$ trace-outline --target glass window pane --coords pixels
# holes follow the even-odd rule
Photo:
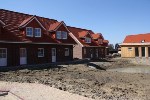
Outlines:
[[[6,58],[6,54],[3,54],[2,57],[5,58]]]
[[[57,31],[56,33],[56,37],[57,39],[61,39],[61,31]]]
[[[41,29],[39,28],[35,28],[34,34],[35,32],[35,37],[41,37]]]
[[[65,48],[65,56],[69,56],[69,48]]]
[[[44,49],[43,48],[39,48],[38,51],[38,57],[44,57]]]
[[[26,30],[26,35],[29,36],[33,36],[33,29],[29,27],[27,27]]]
[[[62,39],[67,39],[67,32],[62,31]]]

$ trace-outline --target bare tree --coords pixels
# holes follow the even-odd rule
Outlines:
[[[113,44],[109,44],[108,46],[109,50],[114,50],[114,45]]]

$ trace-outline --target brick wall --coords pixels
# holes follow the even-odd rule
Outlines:
[[[73,49],[73,58],[77,58],[82,59],[82,46],[81,46],[78,44],[79,45],[75,45]]]
[[[0,24],[0,35],[2,32],[2,26]]]
[[[51,50],[52,48],[56,48],[56,62],[60,62],[71,61],[73,58],[73,53],[72,55],[73,47],[72,45],[60,45],[50,44],[52,45],[48,44],[25,44],[27,43],[23,44],[16,44],[4,43],[0,43],[0,48],[7,48],[7,65],[10,66],[16,66],[20,65],[20,48],[26,48],[27,52],[27,64],[34,64],[51,63],[52,61],[52,54]],[[44,57],[38,57],[38,48],[44,48]],[[65,48],[69,48],[69,56],[65,56]]]

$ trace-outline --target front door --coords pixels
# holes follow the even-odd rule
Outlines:
[[[51,50],[52,54],[52,62],[56,62],[56,48],[52,48],[52,52]]]
[[[5,48],[0,48],[0,66],[7,66],[7,49]]]
[[[20,65],[28,64],[27,63],[27,55],[26,48],[20,48]]]

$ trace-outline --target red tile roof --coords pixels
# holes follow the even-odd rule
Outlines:
[[[88,31],[82,31],[80,32],[79,33],[79,37],[81,38],[85,37],[88,33]]]
[[[49,28],[49,31],[52,31],[56,29],[62,22],[54,22],[56,23],[51,24]]]
[[[35,17],[33,16],[30,17],[24,20],[23,21],[19,26],[20,27],[24,25],[32,19]]]
[[[101,36],[98,34],[92,34],[92,38],[95,39],[97,39]]]
[[[42,38],[31,38],[24,36],[23,35],[20,30],[19,27],[24,25],[28,23],[28,22],[34,18],[36,18],[47,31],[54,31],[62,24],[64,24],[64,22],[59,22],[56,20],[42,17],[33,15],[25,14],[12,11],[4,10],[5,9],[0,9],[0,20],[5,24],[3,32],[4,34],[0,36],[0,40],[10,41],[27,42],[42,42],[59,43],[68,43],[67,41],[63,40],[62,41],[58,40],[57,40],[46,33],[47,34],[43,34],[44,39]],[[95,36],[91,34],[96,34],[91,30],[84,29],[72,27],[67,27],[81,43],[82,44],[85,46],[99,46],[99,44],[92,39],[92,42],[90,43],[86,43],[80,38],[83,37],[84,37],[90,33],[89,37],[90,36]],[[75,42],[70,36],[68,39],[70,44],[75,44]]]
[[[107,40],[103,40],[103,43],[109,43],[109,41]]]
[[[141,43],[142,41],[146,42],[150,42],[150,33],[148,33],[144,34],[130,35],[126,36],[126,37],[123,42],[124,43]]]
[[[21,26],[25,24],[29,21],[34,17],[38,18],[37,19],[43,26],[46,30],[53,29],[55,25],[56,26],[58,26],[58,24],[61,23],[56,20],[42,17],[30,15],[29,14],[25,14],[17,12],[5,10],[4,9],[0,9],[0,20],[3,21],[6,25],[5,24],[3,32],[4,34],[0,36],[0,40],[7,41],[12,41],[17,42],[15,41],[22,42],[41,42],[58,43],[75,44],[75,41],[71,38],[69,37],[70,42],[69,40],[68,42],[64,40],[65,41],[59,41],[59,42],[55,39],[54,39],[50,36],[49,35],[44,33],[43,36],[43,38],[32,38],[24,36],[23,35],[19,28],[19,26]],[[55,24],[58,23],[57,25]]]
[[[88,31],[90,34],[94,34],[94,32],[90,30],[84,29],[73,27],[68,26],[68,29],[72,32],[70,33],[74,33],[73,34],[78,40],[82,45],[87,46],[99,46],[98,43],[97,43],[92,39],[91,43],[86,43],[83,41],[82,41],[81,37],[86,35]],[[91,38],[92,38],[92,37],[91,36]]]

